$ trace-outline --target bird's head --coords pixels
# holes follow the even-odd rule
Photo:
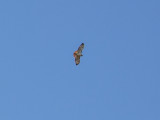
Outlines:
[[[75,51],[73,55],[75,58],[76,56],[78,52],[79,51]]]

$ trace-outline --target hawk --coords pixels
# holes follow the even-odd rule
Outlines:
[[[77,51],[74,52],[73,57],[74,55],[76,65],[78,65],[80,62],[80,57],[84,55],[82,55],[82,51],[84,48],[84,43],[82,43],[79,47]]]

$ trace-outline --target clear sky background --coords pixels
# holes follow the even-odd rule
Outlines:
[[[160,0],[1,0],[0,3],[0,120],[160,120]],[[73,53],[83,41],[85,45],[80,65],[76,66],[73,57]]]

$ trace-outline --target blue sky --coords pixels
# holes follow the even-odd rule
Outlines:
[[[22,0],[1,0],[0,3],[0,77],[0,119],[3,120],[160,120],[160,73],[160,24],[160,0],[136,0],[132,1],[122,0],[78,0]],[[73,53],[83,41],[85,45],[80,65],[76,66],[74,62]]]

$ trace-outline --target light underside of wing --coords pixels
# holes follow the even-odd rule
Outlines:
[[[81,53],[84,48],[84,43],[82,43],[79,47],[77,51],[79,52],[77,53]]]
[[[77,66],[80,62],[80,56],[77,55],[75,58],[75,62]]]

